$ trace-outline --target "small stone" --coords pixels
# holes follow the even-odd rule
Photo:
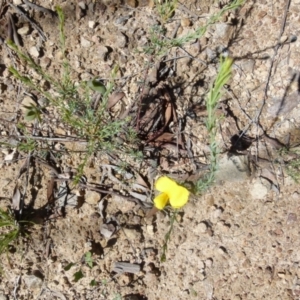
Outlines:
[[[86,5],[84,1],[80,1],[79,3],[78,1],[78,6],[83,10],[87,9],[86,8]]]
[[[38,51],[37,47],[34,46],[30,48],[29,53],[33,56],[37,58],[40,56],[40,52]]]
[[[222,213],[222,209],[218,208],[214,210],[211,214],[211,219],[210,219],[213,224],[216,224],[218,219],[219,219]]]
[[[210,258],[206,260],[205,263],[206,268],[211,268],[213,264],[213,260]]]
[[[94,29],[96,24],[96,22],[94,21],[89,21],[88,24],[89,28]]]
[[[203,222],[200,223],[193,228],[193,232],[198,233],[205,233],[207,229],[207,227],[205,223]]]
[[[141,238],[141,233],[137,231],[132,229],[125,228],[123,229],[124,233],[128,239],[128,240],[132,241],[133,240],[140,240]]]
[[[5,292],[1,292],[0,295],[0,300],[8,300],[8,297],[3,293]]]
[[[143,7],[147,6],[151,8],[154,7],[155,3],[154,0],[139,0],[139,7]]]
[[[183,27],[187,27],[191,25],[191,22],[189,18],[182,18],[181,21],[181,26]]]
[[[17,30],[18,34],[22,35],[20,36],[24,35],[27,35],[29,33],[30,29],[29,25],[27,24],[25,25],[19,29]]]
[[[154,229],[153,225],[146,225],[146,229],[148,234],[152,236],[154,235]]]
[[[40,289],[42,287],[43,281],[42,279],[34,275],[29,275],[24,277],[24,281],[28,288],[31,289]]]
[[[118,34],[116,37],[116,41],[115,46],[118,48],[123,48],[125,47],[127,43],[127,39],[125,35],[122,33]]]
[[[85,195],[85,202],[89,204],[93,205],[97,204],[100,200],[101,199],[101,195],[98,193],[94,191],[87,191]]]
[[[200,260],[199,262],[198,260],[198,269],[202,270],[203,269],[205,268],[204,262]]]
[[[257,16],[259,20],[263,18],[267,15],[267,12],[262,10],[260,10],[258,14],[257,15]]]
[[[94,35],[94,37],[93,35],[91,39],[93,43],[94,41],[94,43],[99,44],[101,42],[101,38],[97,35]]]
[[[294,213],[289,213],[288,216],[287,220],[287,224],[289,225],[296,222],[297,220],[297,215]]]
[[[205,273],[199,273],[199,275],[198,276],[200,281],[202,281],[206,278]]]
[[[227,255],[226,250],[225,248],[221,247],[219,247],[217,251],[217,253],[219,253],[221,255]]]
[[[255,65],[255,60],[250,59],[246,59],[242,61],[241,66],[241,67],[245,73],[253,73],[253,72]]]
[[[125,4],[129,6],[134,8],[137,7],[137,1],[135,0],[125,0]]]
[[[23,4],[22,0],[13,0],[13,4],[18,5],[19,5]]]
[[[158,70],[155,66],[153,69],[152,67],[149,71],[147,79],[149,83],[154,84],[157,82],[157,74]]]
[[[247,156],[241,156],[234,155],[230,157],[226,156],[223,156],[219,161],[219,168],[217,172],[216,173],[216,180],[220,182],[221,181],[225,181],[236,182],[240,181],[245,180],[250,176],[250,172],[248,160]]]
[[[230,26],[229,24],[223,23],[218,23],[220,24],[216,24],[215,27],[216,29],[214,34],[214,38],[223,38],[225,37]]]
[[[49,66],[51,62],[51,59],[48,57],[44,57],[41,61],[41,66],[44,68],[50,67]]]
[[[108,6],[107,9],[108,13],[111,13],[112,14],[116,11],[117,7],[115,4],[112,4]]]
[[[6,86],[2,83],[0,83],[0,95],[6,90]]]
[[[203,49],[204,47],[205,46],[206,46],[208,42],[208,38],[204,36],[203,35],[200,39],[200,45]]]
[[[132,223],[138,225],[142,224],[141,223],[141,217],[136,215],[132,218]]]
[[[99,221],[97,220],[100,218],[100,214],[96,212],[92,213],[90,216],[91,220]]]
[[[105,61],[106,61],[107,57],[109,51],[107,47],[105,46],[100,45],[97,49],[98,50],[97,52],[99,56],[99,59]]]
[[[42,97],[38,99],[38,104],[42,107],[47,107],[49,104],[49,99],[45,98],[46,97]]]
[[[114,23],[117,27],[119,25],[124,26],[130,17],[131,16],[121,16],[117,18],[114,22]]]
[[[63,59],[64,55],[63,55],[62,51],[58,51],[55,53],[55,57],[58,61],[59,60]]]
[[[283,35],[280,39],[280,43],[282,44],[286,42],[288,40],[288,36],[287,35]]]
[[[91,77],[90,73],[86,72],[81,74],[80,73],[80,78],[82,81],[86,81],[91,79]]]
[[[116,227],[112,224],[103,224],[100,229],[100,233],[106,238],[108,239],[113,235],[116,230]]]
[[[81,46],[87,48],[91,46],[91,42],[83,37],[82,35],[81,38]]]
[[[253,199],[262,199],[267,195],[268,191],[267,187],[262,184],[263,183],[257,182],[256,183],[255,182],[250,190],[250,195],[251,195]]]

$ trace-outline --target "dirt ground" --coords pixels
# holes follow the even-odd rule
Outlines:
[[[20,61],[6,45],[8,19],[11,14],[23,46],[42,67],[54,76],[59,76],[62,63],[62,55],[59,48],[58,19],[50,14],[30,8],[20,0],[3,1],[1,5],[0,111],[1,140],[11,144],[1,144],[0,207],[4,209],[11,207],[16,184],[26,190],[25,206],[31,207],[32,213],[26,234],[1,257],[0,299],[125,299],[129,300],[242,299],[300,299],[300,216],[300,201],[299,186],[289,174],[299,174],[300,170],[289,163],[298,159],[297,148],[300,143],[300,80],[299,74],[300,56],[299,23],[300,1],[248,0],[238,10],[226,13],[213,25],[209,26],[204,36],[168,51],[159,65],[159,59],[142,51],[149,41],[152,27],[159,25],[161,21],[152,1],[69,1],[55,0],[34,2],[53,10],[59,4],[65,15],[65,26],[68,58],[72,67],[71,76],[75,83],[95,78],[108,79],[114,65],[118,64],[120,69],[117,75],[116,89],[126,94],[122,100],[125,107],[133,106],[139,101],[145,79],[153,96],[162,84],[168,89],[174,101],[184,143],[179,152],[177,144],[167,143],[158,149],[151,145],[143,150],[144,157],[141,161],[126,155],[117,157],[95,153],[85,166],[84,173],[88,183],[101,185],[104,190],[113,190],[119,193],[104,193],[87,190],[81,202],[66,201],[63,214],[56,212],[62,207],[56,203],[54,208],[47,206],[49,185],[53,170],[44,163],[21,149],[12,152],[12,145],[21,141],[16,125],[22,118],[22,106],[27,93],[34,92],[13,77],[7,69],[12,65],[34,77],[41,86],[47,83]],[[175,223],[164,262],[160,260],[163,245],[170,223],[169,213],[159,212],[151,217],[145,218],[153,200],[153,184],[156,177],[163,174],[183,182],[199,178],[209,161],[208,137],[205,122],[204,99],[218,71],[219,55],[226,49],[234,60],[232,76],[223,93],[218,110],[220,114],[217,141],[220,151],[216,184],[199,196],[192,196]],[[167,37],[180,37],[204,25],[210,17],[224,6],[216,1],[188,0],[180,2],[174,14],[165,24]],[[67,176],[76,170],[83,158],[84,143],[56,141],[49,143],[61,174]],[[67,136],[71,135],[54,112],[46,128],[50,134],[45,137]],[[232,147],[231,138],[245,132],[250,141],[249,147]],[[26,14],[39,25],[45,35],[44,41],[32,24],[9,3],[20,6]],[[122,161],[128,165],[125,173],[117,172]],[[139,198],[132,192],[138,192]]]

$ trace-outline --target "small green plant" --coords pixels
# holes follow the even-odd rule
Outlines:
[[[155,0],[155,3],[156,9],[160,17],[161,21],[163,24],[171,18],[174,13],[176,9],[178,4],[178,0]]]
[[[77,266],[83,263],[85,263],[88,267],[92,269],[94,266],[94,261],[92,255],[93,254],[89,251],[85,253],[85,254],[80,262],[72,262],[70,263],[66,266],[64,268],[65,271],[69,271],[73,266]],[[80,267],[80,269],[78,271],[73,274],[74,280],[76,282],[77,282],[85,276]],[[90,283],[91,286],[96,286],[98,283],[94,278]]]
[[[92,259],[92,254],[89,250],[85,255],[85,261],[87,265],[91,268],[93,268],[94,264],[93,257]]]
[[[113,299],[114,300],[122,300],[122,296],[120,294],[116,294]]]
[[[84,277],[84,275],[81,269],[80,270],[76,272],[73,274],[74,278],[74,281],[77,282]]]
[[[223,87],[228,81],[231,75],[231,68],[233,63],[233,59],[228,57],[222,57],[221,55],[219,70],[215,80],[212,85],[206,98],[206,107],[208,115],[206,122],[206,127],[208,131],[209,138],[210,156],[210,169],[208,174],[203,180],[203,178],[197,181],[194,188],[194,192],[197,194],[202,192],[210,186],[214,182],[218,164],[217,162],[218,152],[218,148],[216,140],[218,117],[216,113],[217,106],[222,94],[221,92]]]
[[[42,113],[41,108],[33,104],[29,105],[24,105],[25,110],[25,114],[24,119],[27,121],[31,121],[38,120],[36,121],[41,122],[42,119],[41,118]]]
[[[239,8],[246,0],[232,0],[229,4],[225,6],[217,13],[211,16],[206,23],[206,24],[180,37],[168,39],[165,35],[164,21],[161,26],[155,26],[151,28],[150,35],[150,41],[144,49],[145,52],[155,56],[165,55],[168,50],[174,47],[181,47],[185,44],[200,38],[205,34],[208,28],[219,21],[226,12]],[[158,10],[159,15],[170,16],[167,12],[171,6],[176,8],[177,2],[171,0],[169,1],[159,1],[163,2],[157,6],[161,9]],[[175,5],[170,5],[171,2]],[[160,7],[166,7],[163,9]]]
[[[0,255],[8,251],[9,246],[13,244],[18,238],[20,234],[20,225],[15,219],[12,213],[8,211],[4,211],[3,209],[0,209],[0,227],[1,231],[0,236]]]
[[[289,162],[288,162],[286,170],[289,176],[291,176],[294,180],[295,182],[299,183],[300,179],[300,159],[298,158],[299,159],[294,159]]]
[[[300,181],[300,155],[299,151],[284,147],[285,148],[283,148],[279,150],[279,154],[281,158],[285,163],[285,169],[288,175],[297,183],[299,183]],[[287,158],[292,155],[294,157],[291,159],[287,159]]]
[[[115,152],[119,151],[132,154],[132,145],[136,144],[137,136],[129,127],[129,119],[114,119],[106,107],[110,96],[113,92],[115,80],[118,73],[118,66],[112,67],[110,79],[105,84],[95,78],[86,82],[82,82],[77,86],[71,79],[71,69],[66,53],[66,38],[64,30],[65,19],[61,7],[56,7],[59,20],[59,31],[60,49],[63,59],[61,75],[60,79],[55,78],[46,72],[27,54],[23,52],[11,41],[7,43],[16,53],[23,62],[41,76],[51,86],[51,90],[46,91],[41,87],[39,83],[29,76],[22,74],[14,67],[9,67],[10,72],[19,80],[26,85],[48,100],[49,104],[54,107],[66,129],[79,139],[87,141],[86,152],[79,166],[75,181],[76,183],[82,175],[86,164],[90,156],[97,151],[108,152]],[[43,123],[43,111],[39,107],[33,106],[27,106],[25,113],[25,120],[36,120]],[[129,143],[118,143],[116,137],[120,135]],[[98,94],[100,99],[95,105],[96,94]]]

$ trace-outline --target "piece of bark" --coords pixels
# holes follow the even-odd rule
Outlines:
[[[140,272],[141,268],[142,267],[138,264],[134,264],[125,262],[116,262],[114,266],[113,271],[120,274],[123,273],[130,273],[135,274],[139,272]]]

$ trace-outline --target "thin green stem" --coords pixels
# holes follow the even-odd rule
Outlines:
[[[161,262],[165,262],[166,260],[166,252],[168,248],[168,244],[170,240],[172,231],[173,231],[174,223],[176,219],[178,212],[179,211],[176,210],[172,211],[172,214],[170,218],[170,226],[168,232],[166,233],[164,243],[162,249]]]

